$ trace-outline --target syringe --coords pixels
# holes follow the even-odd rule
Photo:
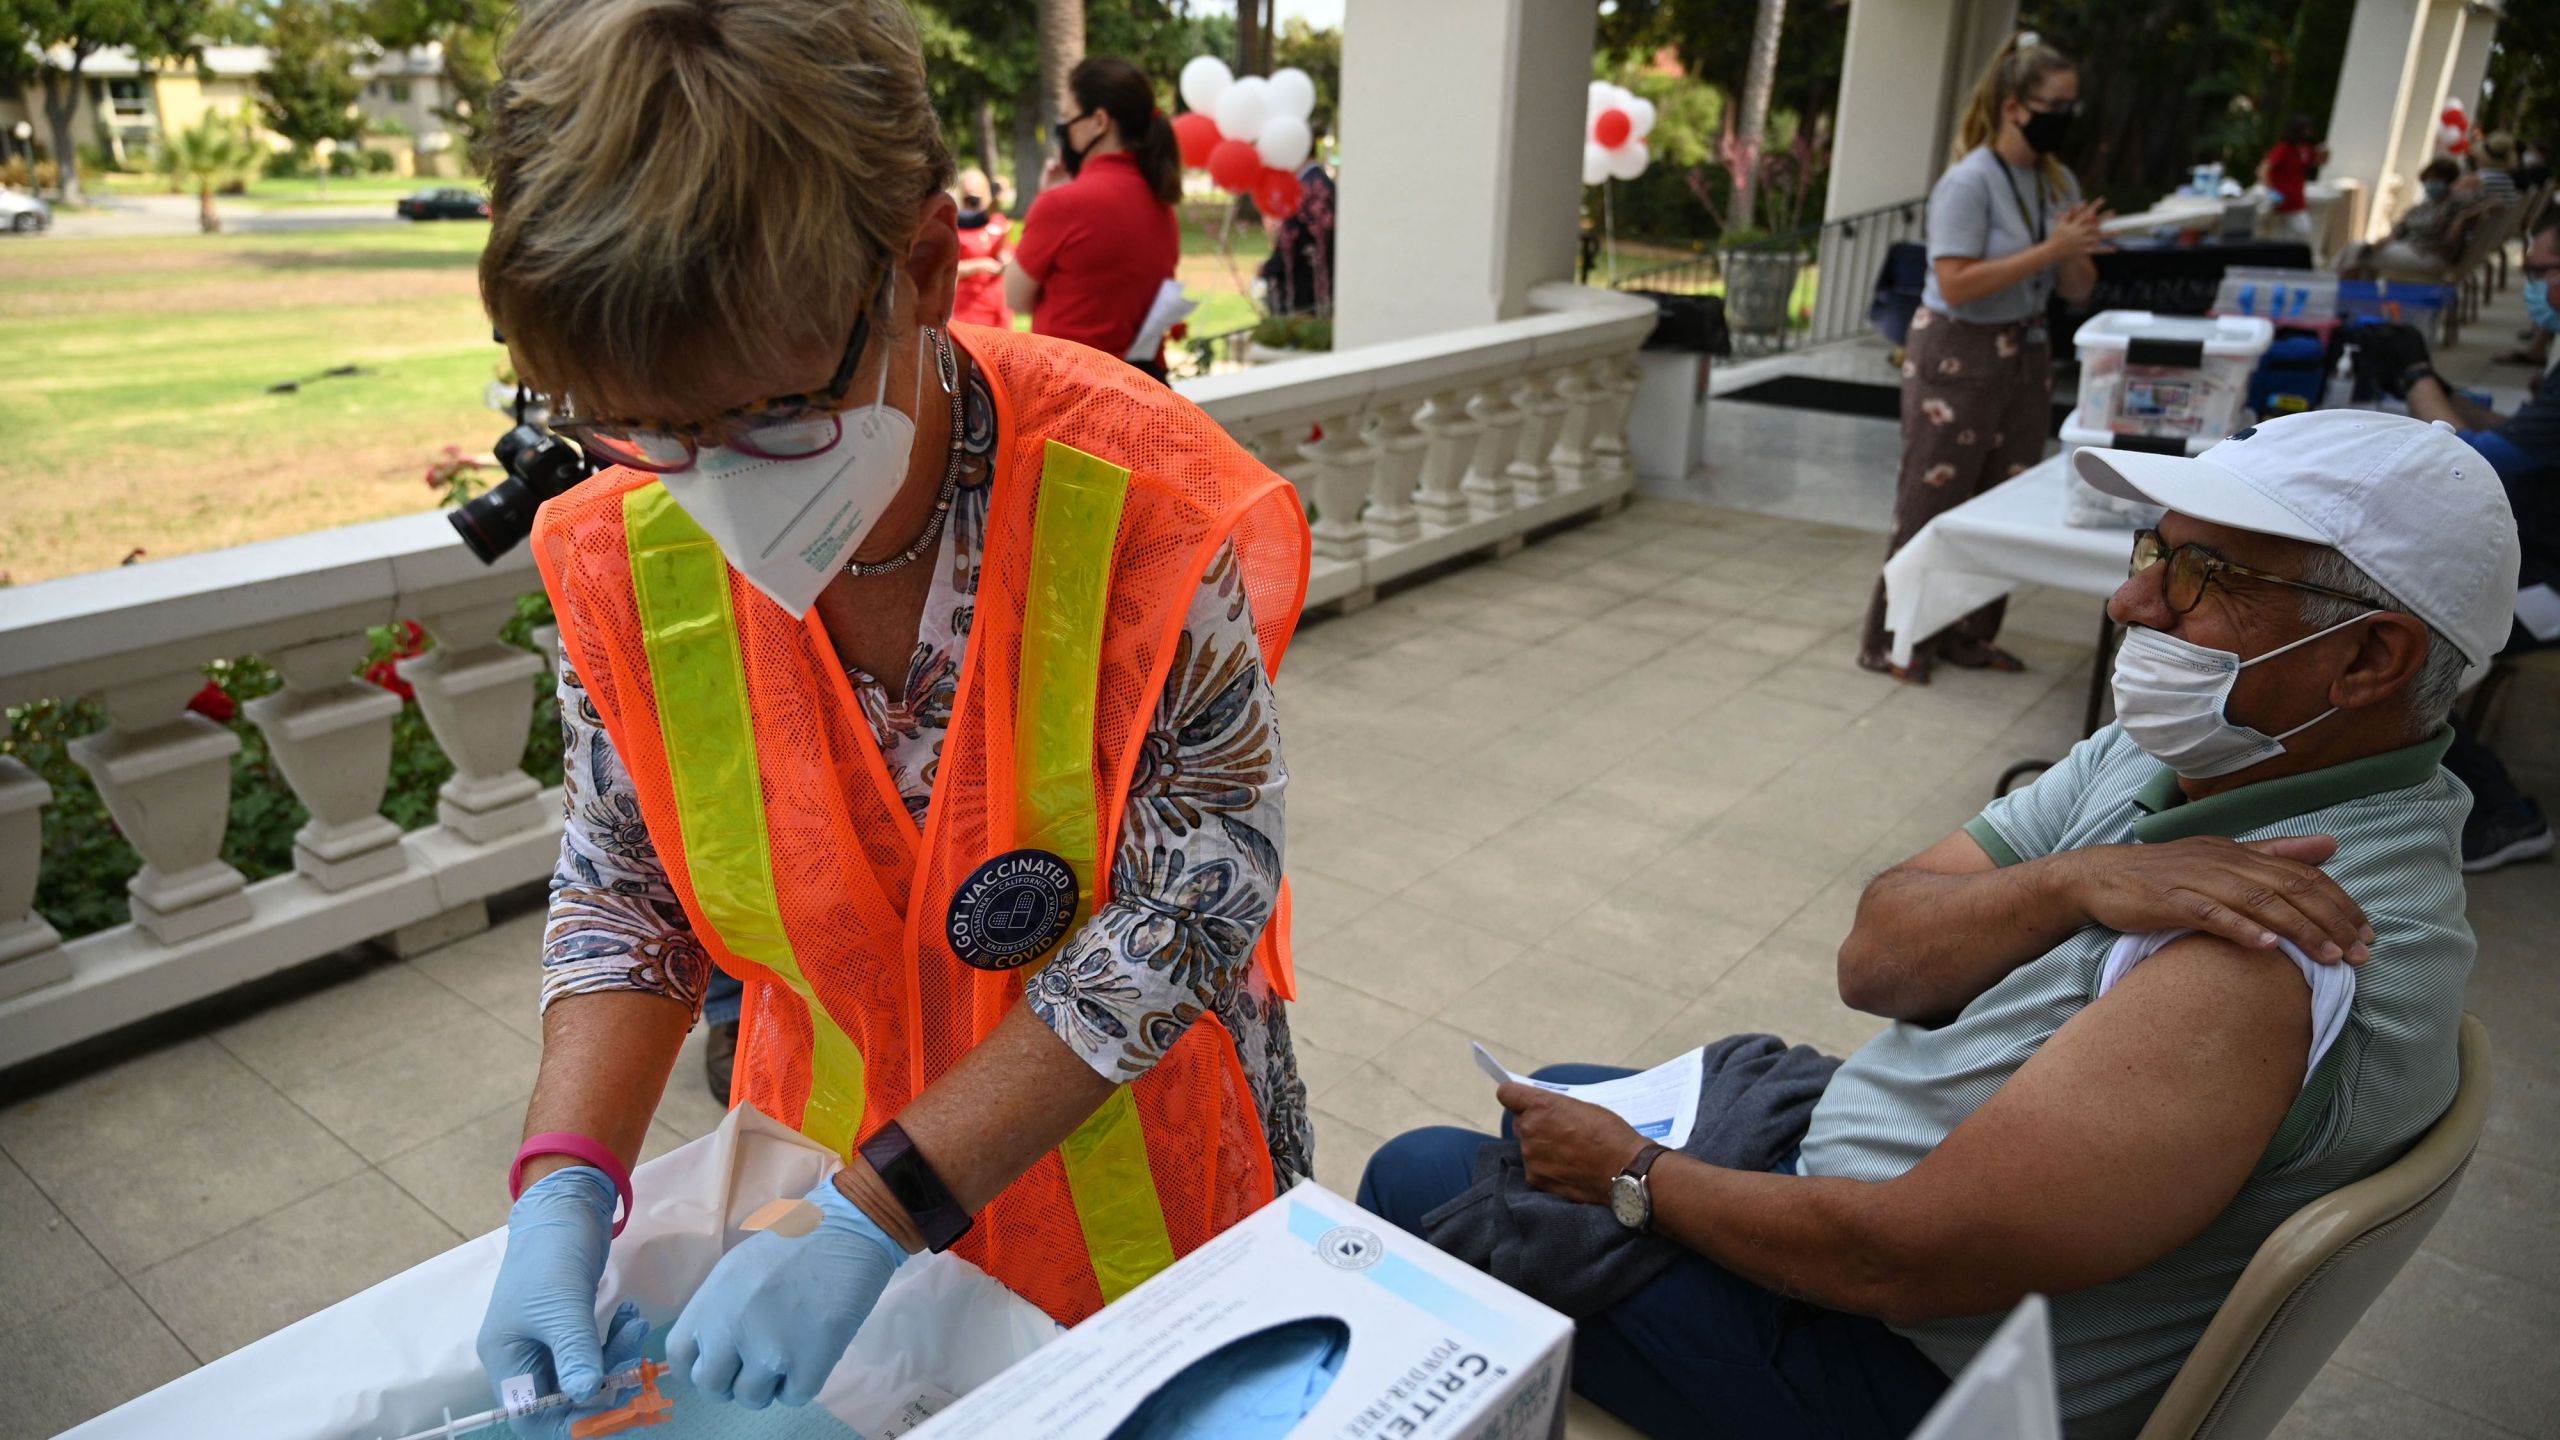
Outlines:
[[[448,1408],[444,1424],[403,1436],[398,1440],[446,1440],[508,1419],[511,1413],[507,1406],[455,1418]],[[612,1400],[623,1392],[642,1386],[651,1368],[651,1362],[643,1360],[607,1376],[596,1398]],[[536,1397],[515,1413],[531,1415],[576,1404],[564,1391]]]

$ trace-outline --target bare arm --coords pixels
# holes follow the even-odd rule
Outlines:
[[[1029,312],[1036,308],[1042,289],[1041,283],[1024,270],[1018,258],[1009,258],[1004,265],[1004,291],[1008,307],[1018,312]]]
[[[2030,1291],[2067,1292],[2121,1277],[2163,1257],[2201,1232],[2240,1190],[2300,1090],[2309,1050],[2309,992],[2292,962],[2199,935],[2166,947],[2062,1027],[1995,1095],[1907,1173],[1883,1183],[1726,1170],[1674,1153],[1650,1170],[1655,1229],[1768,1289],[1899,1324],[2000,1310]],[[1597,1203],[1643,1139],[1609,1111],[1529,1086],[1505,1085],[1500,1095],[1515,1110],[1530,1183],[1566,1198]]]
[[[957,263],[956,274],[965,275],[998,274],[1006,270],[1006,262],[993,256],[984,258],[962,259]]]
[[[2427,421],[2443,420],[2463,429],[2494,429],[2503,424],[2506,418],[2454,391],[2430,372],[2411,382],[2407,387],[2406,400],[2409,412],[2417,418]]]
[[[633,990],[563,996],[544,1010],[541,1064],[526,1116],[524,1137],[557,1130],[583,1134],[601,1141],[629,1169],[636,1161],[675,1059],[694,1017],[691,1004],[661,995]],[[534,1156],[524,1166],[523,1183],[528,1185],[553,1171],[582,1162],[566,1155]]]
[[[2057,261],[2048,241],[1997,259],[1951,256],[1940,257],[1934,264],[1941,294],[1950,305],[1964,305],[2019,285]]]
[[[2318,960],[2362,963],[2373,936],[2358,905],[2317,867],[2335,852],[2330,837],[2294,837],[2241,844],[2216,837],[2194,837],[2160,844],[2083,847],[1999,868],[1969,833],[1959,831],[1869,883],[1837,960],[1843,1003],[1887,1018],[1933,1023],[1951,1017],[2009,973],[2088,924],[2131,934],[2188,927],[2223,937],[2245,949],[2271,951],[2283,935]]]

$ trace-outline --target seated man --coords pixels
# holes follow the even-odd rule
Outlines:
[[[2483,213],[2484,206],[2477,196],[2455,194],[2454,186],[2461,169],[2449,158],[2437,157],[2420,170],[2422,198],[2403,213],[2383,242],[2373,245],[2360,244],[2350,248],[2340,261],[2340,273],[2349,278],[2371,278],[2378,270],[2417,271],[2453,264],[2460,258],[2469,230],[2464,222]]]
[[[2512,415],[2502,416],[2445,385],[2433,370],[2422,333],[2405,329],[2394,334],[2401,349],[2394,393],[2404,395],[2412,416],[2453,423],[2497,472],[2517,521],[2522,549],[2521,585],[2560,587],[2560,385],[2547,381]],[[2552,852],[2554,834],[2539,804],[2520,790],[2494,752],[2459,724],[2444,764],[2471,790],[2475,804],[2463,836],[2464,869],[2477,873]],[[2526,310],[2536,329],[2545,335],[2560,329],[2560,312],[2547,291],[2560,272],[2560,212],[2547,212],[2529,239],[2522,267]],[[2549,647],[2560,640],[2537,638],[2518,621],[2507,644],[2508,654]]]
[[[2063,1414],[2073,1437],[2134,1434],[2264,1237],[2306,1202],[2388,1165],[2443,1113],[2458,1083],[2458,1018],[2473,951],[2455,845],[2469,797],[2440,767],[2451,699],[2504,640],[2517,560],[2511,519],[2493,473],[2448,427],[2367,412],[2322,411],[2263,422],[2194,459],[2090,448],[2074,462],[2094,485],[2172,512],[2135,542],[2132,572],[2109,606],[2127,631],[2114,676],[2119,717],[2035,782],[1869,884],[1837,963],[1842,998],[1893,1022],[1829,1077],[1797,1149],[1764,1169],[1725,1168],[1648,1144],[1612,1112],[1526,1085],[1506,1085],[1530,1199],[1585,1245],[1653,1246],[1535,1192],[1595,1203],[1673,1243],[1662,1270],[1606,1305],[1580,1307],[1574,1382],[1589,1397],[1653,1435],[1903,1437],[2025,1293],[2050,1295]],[[1443,1128],[1399,1136],[1372,1158],[1360,1199],[1394,1222],[1428,1234],[1488,1137]],[[1583,1276],[1612,1256],[1544,1256],[1547,1273]]]

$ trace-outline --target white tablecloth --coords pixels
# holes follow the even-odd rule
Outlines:
[[[1895,637],[1892,659],[1898,664],[1909,664],[1912,646],[1977,608],[2032,582],[2102,597],[2112,595],[2124,579],[2131,546],[2131,530],[2078,528],[2065,524],[2064,458],[2056,455],[1931,521],[1885,564],[1886,624]]]

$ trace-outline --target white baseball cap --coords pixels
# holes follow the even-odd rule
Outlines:
[[[2086,446],[2074,453],[2078,476],[2104,493],[2164,507],[2201,521],[2309,542],[2336,550],[2452,642],[2468,660],[2465,684],[2478,680],[2509,637],[2518,583],[2521,541],[2505,491],[2491,464],[2448,424],[2363,410],[2335,409],[2287,415],[2244,428],[2195,457]]]

